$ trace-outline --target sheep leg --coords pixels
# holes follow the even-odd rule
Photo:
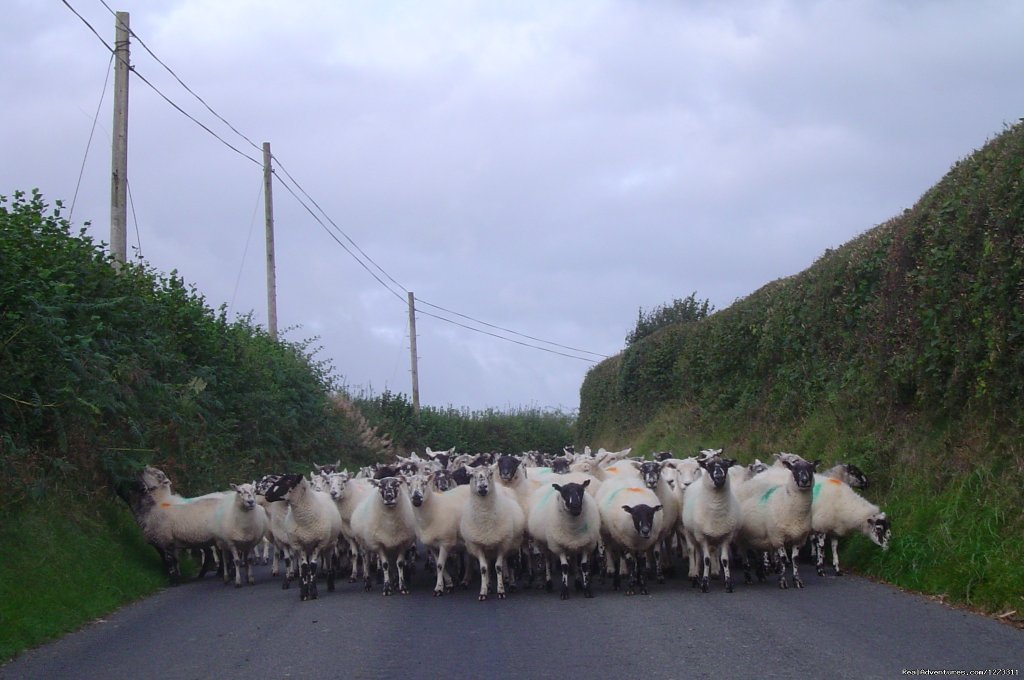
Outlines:
[[[386,555],[380,557],[380,564],[383,574],[383,596],[391,596],[393,592],[391,581],[390,569],[391,563],[390,559]]]
[[[284,578],[282,584],[282,589],[287,589],[290,587],[290,583],[294,576],[292,569],[292,561],[290,548],[282,551],[285,567]]]
[[[649,594],[646,584],[647,582],[647,571],[649,567],[647,563],[647,553],[641,552],[636,555],[636,580],[639,592],[644,595]]]
[[[558,555],[561,578],[561,586],[560,599],[564,600],[569,599],[570,596],[568,583],[569,567],[568,561],[566,556],[563,552]]]
[[[489,583],[488,565],[486,558],[482,555],[478,557],[479,566],[481,574],[481,585],[478,597],[478,601],[486,601]]]
[[[662,552],[661,541],[656,541],[651,552],[653,557],[655,576],[658,583],[662,585],[665,581],[665,577],[662,562]]]
[[[786,589],[790,586],[786,580],[786,568],[787,552],[785,547],[776,549],[776,560],[777,558],[776,574],[779,575],[779,589]]]
[[[340,562],[340,558],[337,545],[334,545],[323,557],[325,562],[327,586],[328,592],[335,592],[336,574]]]
[[[496,558],[495,563],[496,585],[496,590],[498,599],[506,599],[506,591],[504,574],[507,568],[506,558],[504,554],[499,554]]]
[[[349,547],[351,558],[351,573],[349,579],[349,583],[356,583],[359,579],[359,568],[361,564],[361,556],[357,546],[353,541],[349,541]]]
[[[810,543],[815,560],[816,572],[818,576],[824,576],[824,549],[825,535],[822,533],[813,533],[810,539]]]
[[[798,573],[798,564],[799,546],[795,545],[791,547],[791,555],[790,564],[793,584],[795,588],[803,588],[804,584]]]
[[[591,569],[589,553],[585,552],[581,557],[580,566],[583,592],[585,598],[592,598],[593,594],[591,588]]]
[[[726,543],[721,546],[720,550],[721,558],[720,558],[723,577],[725,584],[726,592],[730,593],[734,590],[730,567],[730,544]]]
[[[687,533],[685,538],[688,563],[688,575],[691,581],[691,587],[696,588],[700,584],[698,565],[699,554],[695,539]]]
[[[701,591],[705,593],[709,592],[709,587],[711,564],[710,547],[707,541],[702,540],[700,543],[700,548],[702,556],[702,570],[700,584]]]
[[[308,563],[304,554],[299,557],[299,563],[298,567],[300,583],[300,601],[306,601],[309,597],[308,575],[309,567]]]
[[[833,558],[833,564],[835,575],[840,577],[842,574],[839,565],[838,543],[840,539],[836,536],[831,537],[831,546]],[[821,551],[824,552],[824,540],[823,538],[822,543]]]
[[[436,581],[434,591],[434,597],[443,596],[446,589],[446,571],[447,547],[441,544],[437,551],[435,559]]]
[[[629,581],[625,593],[628,596],[635,595],[637,591],[638,576],[639,568],[637,556],[634,553],[630,552],[625,557],[626,566],[629,571]]]
[[[553,592],[553,583],[551,571],[551,555],[546,554],[544,555],[545,575],[545,588],[546,592]]]
[[[243,556],[233,544],[231,547],[231,556],[235,571],[235,588],[241,587],[242,569],[245,564],[245,560]],[[228,554],[226,550],[224,552],[224,561],[227,562]]]
[[[409,594],[409,590],[406,581],[406,569],[408,568],[409,572],[412,573],[413,569],[411,565],[407,565],[405,555],[400,553],[397,560],[398,588],[399,593],[403,595]]]
[[[255,585],[255,580],[253,568],[258,559],[255,554],[249,555],[247,552],[243,557],[243,563],[246,568],[246,583],[249,585]]]

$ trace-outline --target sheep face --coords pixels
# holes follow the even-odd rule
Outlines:
[[[161,487],[170,487],[171,483],[169,479],[164,472],[157,468],[150,466],[146,466],[139,477],[141,484],[145,487],[146,491],[151,493]]]
[[[431,480],[436,490],[440,492],[445,492],[455,487],[456,483],[451,473],[446,470],[435,471],[431,477]]]
[[[578,517],[582,513],[584,500],[587,486],[589,486],[590,480],[581,483],[570,483],[562,485],[553,482],[552,487],[559,492],[561,506],[568,514],[574,517]]]
[[[558,457],[552,461],[551,466],[553,472],[557,474],[566,474],[570,472],[571,461],[567,458],[563,457]]]
[[[377,488],[381,496],[384,505],[389,507],[397,505],[404,479],[400,477],[389,477],[379,480],[374,480],[373,483]]]
[[[341,465],[340,459],[335,463],[321,466],[315,463],[313,465],[315,472],[321,474],[328,475],[332,473],[337,472]]]
[[[268,489],[275,483],[280,480],[281,475],[269,474],[264,476],[255,483],[255,494],[265,496]]]
[[[870,539],[884,550],[888,550],[891,536],[891,526],[883,511],[867,519],[867,523],[869,527],[868,535]]]
[[[508,483],[512,481],[515,477],[521,462],[518,458],[510,455],[502,455],[498,460],[498,470],[501,481]]]
[[[661,510],[663,506],[659,505],[652,507],[645,504],[639,504],[635,506],[622,505],[622,509],[631,515],[635,529],[641,538],[649,538],[652,533],[655,513]]]
[[[346,485],[350,478],[349,474],[345,472],[335,472],[328,475],[328,486],[327,490],[333,500],[338,501],[342,500],[345,495]]]
[[[633,464],[640,473],[646,487],[653,490],[657,488],[661,476],[662,466],[661,462],[648,461],[641,463]]]
[[[747,466],[747,467],[750,472],[751,476],[764,472],[768,470],[768,466],[764,463],[757,459],[755,461]]]
[[[472,492],[482,497],[486,497],[488,495],[490,488],[493,483],[493,469],[489,466],[482,466],[474,469],[471,474],[471,480],[470,484]]]
[[[268,502],[273,502],[286,499],[293,489],[304,481],[304,477],[299,474],[283,475],[266,490],[265,497]]]
[[[663,462],[669,460],[673,458],[673,453],[670,451],[662,451],[658,452],[654,452],[652,455],[653,460],[659,462]]]
[[[846,463],[842,465],[847,474],[849,485],[854,488],[862,489],[866,489],[869,485],[867,476],[856,465]]]
[[[726,483],[728,479],[728,472],[729,468],[735,465],[736,461],[732,459],[724,459],[718,456],[710,458],[706,458],[699,461],[699,466],[706,471],[710,480],[716,488],[722,488]]]
[[[809,462],[794,454],[783,454],[779,457],[782,462],[791,472],[798,488],[802,490],[810,489],[813,485],[817,461]]]
[[[419,475],[413,477],[409,480],[410,492],[410,498],[411,502],[414,507],[421,507],[427,495],[430,491],[431,482],[434,475],[427,476]]]
[[[251,483],[246,483],[239,485],[232,484],[229,486],[237,493],[239,500],[239,504],[242,509],[246,511],[251,511],[256,505],[255,485]]]

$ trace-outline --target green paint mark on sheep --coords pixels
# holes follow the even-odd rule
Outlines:
[[[768,489],[762,496],[760,500],[761,505],[767,504],[770,498],[773,494],[779,487],[775,486]]]
[[[814,484],[812,492],[812,502],[818,498],[821,488],[822,484],[823,483],[819,482]]]

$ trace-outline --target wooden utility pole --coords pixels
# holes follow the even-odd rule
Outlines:
[[[271,336],[274,340],[278,340],[277,310],[276,299],[276,275],[274,241],[273,205],[272,192],[272,173],[270,143],[265,141],[262,146],[263,151],[266,240],[267,275],[268,321],[268,328]]]
[[[127,208],[127,165],[129,77],[130,66],[129,29],[129,12],[116,12],[114,104],[113,113],[111,197],[111,221],[110,250],[117,267],[126,262],[127,253],[126,236]]]
[[[409,321],[411,360],[412,390],[412,396],[414,413],[419,414],[420,410],[418,379],[417,348],[416,343],[415,306],[414,293],[408,291]]]

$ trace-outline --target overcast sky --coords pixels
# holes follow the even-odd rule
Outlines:
[[[696,292],[721,309],[774,279],[801,272],[821,254],[908,208],[955,163],[1024,115],[1024,1],[722,2],[677,1],[397,2],[190,0],[107,0],[113,10],[128,11],[136,36],[232,126],[257,144],[270,141],[274,155],[331,220],[397,283],[376,272],[394,293],[369,275],[280,183],[274,184],[279,319],[288,339],[315,337],[349,387],[410,392],[406,289],[427,302],[536,338],[609,356],[621,350],[638,312]],[[160,271],[176,270],[214,305],[267,322],[261,167],[220,143],[133,76],[129,120],[129,245]],[[38,187],[49,201],[71,203],[85,162],[72,221],[92,221],[92,235],[109,241],[111,74],[88,157],[85,150],[112,59],[95,34],[60,0],[5,0],[0,32],[0,195]],[[419,314],[420,398],[426,405],[483,408],[527,407],[576,409],[587,362],[503,341]],[[131,57],[138,74],[244,154],[257,159],[261,154],[207,111],[135,41]],[[112,45],[115,19],[99,0],[67,0]]]

